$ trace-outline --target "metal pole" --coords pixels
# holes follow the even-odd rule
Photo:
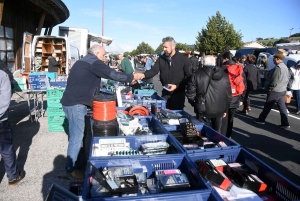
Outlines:
[[[293,29],[292,27],[290,30],[290,38],[289,36],[290,40],[291,42],[291,33]]]
[[[102,36],[104,36],[104,0],[102,0]],[[102,48],[104,44],[103,43],[102,41]]]

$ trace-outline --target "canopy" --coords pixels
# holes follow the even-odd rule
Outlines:
[[[113,39],[103,36],[98,36],[95,34],[93,34],[89,33],[88,36],[88,40],[91,41],[99,43],[104,43],[109,46],[112,42],[113,40]]]

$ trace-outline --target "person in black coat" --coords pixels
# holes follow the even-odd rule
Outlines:
[[[53,53],[52,56],[51,56],[47,59],[49,60],[48,67],[48,72],[58,72],[58,68],[60,65],[60,61],[57,57],[56,53]]]
[[[256,56],[252,54],[249,54],[247,57],[247,62],[250,64],[244,67],[244,71],[246,79],[247,87],[243,102],[243,108],[242,113],[248,114],[251,109],[250,104],[250,100],[249,96],[250,92],[257,89],[257,85],[260,81],[260,76],[259,71],[255,65],[254,64],[256,60]]]
[[[191,53],[191,57],[189,59],[191,63],[192,67],[192,72],[195,73],[198,69],[199,65],[199,61],[197,57],[195,55],[193,50]]]
[[[198,119],[206,124],[210,126],[215,130],[219,132],[221,128],[222,118],[225,117],[227,111],[229,107],[229,104],[232,98],[231,88],[228,76],[222,67],[215,66],[215,58],[209,55],[204,57],[204,64],[203,68],[200,68],[197,72],[192,75],[187,87],[186,97],[188,98],[189,103],[193,106]],[[200,110],[201,97],[203,97],[206,91],[208,89],[205,97],[206,103],[206,110],[202,112]],[[209,77],[213,72],[211,80],[209,84]]]

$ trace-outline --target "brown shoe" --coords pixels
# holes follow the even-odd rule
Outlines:
[[[23,170],[19,172],[19,176],[14,179],[9,180],[9,187],[13,187],[17,185],[25,176],[25,170],[24,172]]]
[[[81,180],[80,181],[84,180],[84,175],[78,170],[76,170],[71,173],[67,173],[69,176],[77,180]]]

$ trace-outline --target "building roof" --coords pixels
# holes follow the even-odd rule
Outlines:
[[[51,26],[53,22],[53,26],[60,24],[67,20],[70,15],[70,13],[67,7],[62,1],[63,0],[28,0],[33,6],[33,10],[37,20],[39,20],[43,12],[46,12],[47,14],[44,22],[43,27],[51,27]]]
[[[244,43],[242,48],[266,48],[268,47],[263,44],[257,41],[250,41],[252,42],[248,42]]]

